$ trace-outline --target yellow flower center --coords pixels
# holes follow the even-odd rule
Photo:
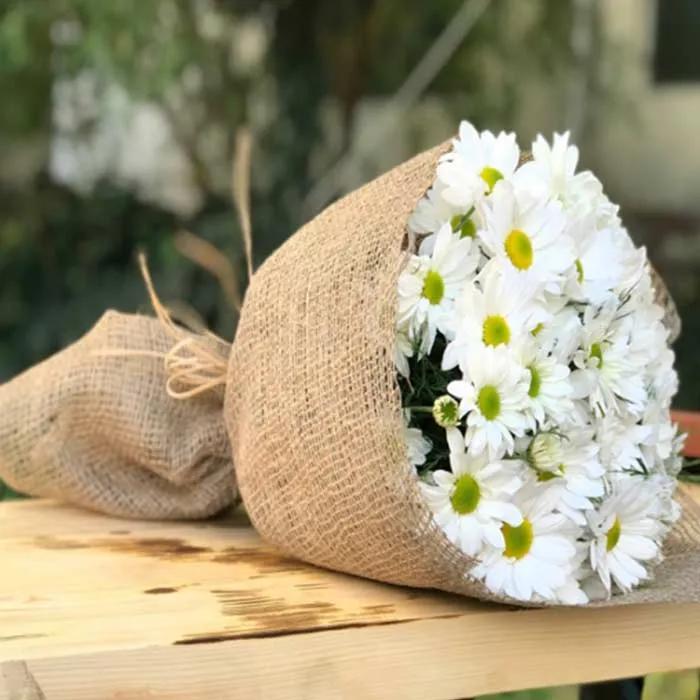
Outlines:
[[[429,301],[431,305],[436,305],[440,303],[444,297],[445,287],[444,280],[438,271],[430,269],[426,274],[423,285],[422,294]]]
[[[501,406],[501,400],[497,388],[491,385],[486,385],[480,389],[477,399],[477,403],[480,411],[486,420],[494,420],[500,414]]]
[[[577,274],[577,280],[579,284],[582,284],[584,277],[584,271],[582,261],[579,259],[575,259],[575,266]]]
[[[505,240],[505,250],[513,266],[520,270],[526,270],[530,268],[533,263],[534,254],[530,237],[524,232],[518,229],[513,229],[508,235]]]
[[[531,376],[529,389],[528,394],[531,398],[535,398],[539,395],[541,388],[541,376],[539,372],[535,366],[531,365],[529,369]]]
[[[463,215],[455,215],[450,221],[453,232],[459,233],[460,238],[471,237],[469,238],[474,238],[476,234],[476,226],[471,218],[467,214]]]
[[[510,340],[510,329],[505,317],[498,315],[491,315],[484,320],[483,327],[482,338],[485,345],[492,346],[496,346],[502,344],[507,344]]]
[[[609,553],[618,544],[621,534],[621,524],[619,518],[616,517],[614,522],[612,526],[606,534],[606,549]]]
[[[455,512],[461,515],[466,515],[475,511],[480,501],[480,488],[476,480],[471,475],[465,474],[456,479],[455,487],[450,497],[450,501]]]
[[[529,553],[534,539],[532,525],[529,520],[524,519],[521,525],[516,527],[504,523],[501,529],[505,542],[504,556],[512,558],[521,559]]]
[[[590,357],[598,359],[598,369],[602,368],[603,364],[603,358],[601,344],[599,343],[592,343],[590,349]]]
[[[496,184],[499,180],[503,179],[503,174],[497,169],[489,166],[485,166],[481,171],[480,176],[487,185],[490,194]]]

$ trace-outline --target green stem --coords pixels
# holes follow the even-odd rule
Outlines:
[[[432,414],[433,408],[432,406],[404,406],[404,408],[416,413],[421,413]]]

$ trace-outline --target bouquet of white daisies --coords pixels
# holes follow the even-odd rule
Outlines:
[[[683,520],[668,533],[680,510],[674,499],[681,443],[668,411],[677,381],[669,347],[672,303],[658,303],[661,287],[651,275],[644,251],[634,246],[595,176],[576,172],[577,152],[564,135],[534,142],[530,161],[522,157],[513,134],[480,133],[464,122],[456,140],[413,157],[331,205],[291,236],[251,277],[233,344],[175,326],[148,283],[159,320],[110,312],[82,340],[0,388],[0,476],[24,492],[54,497],[119,515],[159,518],[206,517],[240,496],[258,533],[288,554],[328,568],[396,584],[439,589],[484,599],[533,605],[580,604],[602,597],[601,604],[700,601],[700,508],[683,502]],[[662,542],[665,560],[650,583],[636,591],[660,559]]]
[[[521,153],[514,134],[480,132],[464,121],[450,151],[440,158],[434,182],[408,220],[414,251],[399,278],[395,361],[399,374],[409,456],[419,475],[421,492],[439,528],[474,563],[466,576],[482,583],[492,594],[520,601],[578,604],[630,590],[648,579],[660,558],[663,539],[681,511],[673,497],[680,465],[681,438],[670,418],[670,403],[678,385],[663,310],[656,302],[645,250],[635,246],[599,181],[591,172],[577,172],[578,151],[566,135],[555,135],[551,145],[539,135],[528,158]]]

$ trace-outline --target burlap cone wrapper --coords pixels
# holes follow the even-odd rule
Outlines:
[[[406,259],[406,225],[409,215],[432,182],[443,145],[405,163],[334,204],[290,238],[256,273],[247,294],[229,364],[223,413],[230,440],[237,484],[250,517],[262,536],[291,555],[328,568],[398,584],[442,589],[484,599],[505,600],[465,576],[474,563],[449,542],[435,523],[418,490],[416,474],[407,459],[393,351],[397,278]],[[196,516],[191,504],[174,499],[167,508],[168,489],[173,482],[167,458],[155,469],[142,448],[152,422],[160,423],[156,433],[174,438],[169,458],[177,460],[178,443],[200,445],[209,458],[183,460],[190,477],[184,490],[193,496],[205,493],[201,516],[232,500],[234,478],[226,450],[221,441],[221,414],[215,397],[178,402],[157,389],[165,383],[164,369],[150,358],[110,358],[111,370],[104,369],[96,358],[91,382],[103,372],[120,374],[119,382],[99,381],[105,392],[87,392],[100,398],[91,407],[93,415],[104,415],[107,427],[112,417],[104,405],[115,402],[109,391],[132,390],[131,402],[118,401],[123,408],[112,430],[118,434],[125,425],[142,427],[124,436],[128,451],[117,450],[106,471],[89,471],[73,462],[86,456],[69,448],[73,430],[53,435],[38,453],[33,446],[42,430],[25,428],[39,419],[45,428],[48,420],[35,395],[58,383],[70,383],[72,363],[88,361],[78,342],[70,365],[54,358],[0,389],[4,423],[10,406],[19,405],[22,418],[0,432],[0,475],[21,490],[62,498],[107,511],[151,517]],[[657,570],[654,582],[632,593],[599,604],[700,601],[700,508],[684,497],[684,516],[667,540],[665,561]],[[167,352],[167,337],[158,337],[158,328],[142,318],[118,317],[127,321],[121,343],[133,348],[154,345]],[[113,475],[136,462],[142,479],[130,482]],[[133,508],[132,483],[150,495]],[[23,471],[17,467],[17,455],[31,454]],[[164,480],[157,483],[158,500],[151,493],[153,474]],[[88,479],[60,475],[76,469]],[[219,502],[204,484],[221,489]],[[117,459],[134,450],[142,459]],[[86,418],[81,438],[90,441]],[[91,442],[100,456],[100,439]]]

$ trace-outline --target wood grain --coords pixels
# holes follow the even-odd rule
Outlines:
[[[635,606],[604,610],[516,610],[433,592],[389,586],[320,569],[282,557],[261,541],[240,513],[203,523],[146,523],[114,519],[45,501],[25,501],[0,505],[0,662],[25,661],[28,674],[48,700],[251,698],[419,698],[460,697],[511,689],[588,681],[700,666],[700,605]],[[0,680],[0,700],[10,700],[8,686]],[[688,488],[700,501],[700,486]]]

